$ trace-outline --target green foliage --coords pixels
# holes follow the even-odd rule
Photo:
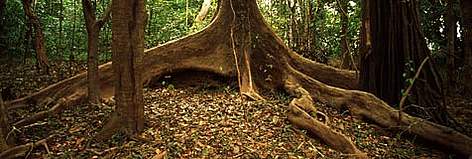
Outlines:
[[[438,2],[433,2],[436,4],[430,3],[433,1],[420,1],[420,14],[422,19],[421,22],[422,30],[427,34],[424,34],[427,40],[428,45],[432,52],[435,53],[439,52],[442,49],[446,48],[447,43],[445,29],[445,17],[443,16],[446,12],[446,7]]]
[[[21,1],[14,1],[10,0],[6,2],[7,7],[5,8],[5,12],[3,17],[1,17],[0,26],[0,50],[6,50],[6,52],[12,52],[21,53],[25,52],[24,43],[24,38],[25,36],[23,31],[20,30],[26,30],[25,16],[22,7]],[[14,54],[19,57],[23,54]],[[15,30],[11,30],[8,28],[15,28]],[[30,47],[26,49],[31,49]]]
[[[306,5],[296,5],[294,9],[299,11],[292,12],[286,1],[258,0],[261,10],[267,21],[278,35],[288,44],[291,21],[291,17],[301,22],[303,17],[301,10],[311,2],[313,17],[308,26],[313,32],[313,49],[308,52],[301,52],[305,57],[315,58],[321,56],[325,58],[338,56],[340,49],[340,15],[337,10],[337,1],[326,1],[304,0],[299,2]],[[85,60],[87,55],[87,34],[80,0],[45,0],[33,2],[33,9],[39,18],[44,32],[46,47],[49,58],[61,60]],[[150,48],[198,31],[209,24],[216,10],[217,0],[213,0],[211,8],[206,18],[202,23],[194,24],[194,19],[200,10],[203,0],[147,0],[146,4],[147,10],[147,20],[145,32],[145,47]],[[5,15],[2,19],[3,30],[0,34],[0,48],[4,48],[9,56],[19,59],[35,57],[32,45],[34,38],[29,42],[25,42],[27,23],[22,6],[21,1],[8,0]],[[358,41],[360,18],[359,0],[351,0],[349,4],[349,36],[351,48],[358,49]],[[99,50],[101,62],[111,60],[111,23],[107,22],[100,32]],[[111,0],[98,1],[92,0],[93,5],[97,13],[97,18],[101,17]],[[302,49],[299,44],[292,44],[293,50],[298,51]],[[293,36],[295,38],[302,38],[303,34]],[[297,23],[296,27],[301,28],[303,24]]]
[[[340,41],[341,37],[340,32],[341,28],[340,21],[340,14],[337,9],[338,6],[337,1],[329,1],[323,0],[319,1],[311,0],[299,1],[305,4],[312,3],[311,11],[313,12],[313,19],[309,23],[309,28],[314,34],[312,38],[314,42],[312,47],[315,48],[307,53],[298,52],[305,56],[315,60],[320,58],[337,57],[340,53]],[[292,13],[288,4],[284,1],[278,1],[258,0],[261,10],[267,21],[278,35],[288,44],[289,44],[288,40],[290,32],[291,18],[300,21],[303,17],[300,12],[300,10],[306,10],[302,7],[308,7],[308,5],[296,5],[295,8],[296,13]],[[360,24],[360,13],[361,9],[359,0],[348,1],[348,13],[349,17],[348,28],[348,39],[353,52],[357,52],[359,45],[358,39],[360,31],[359,32]],[[297,43],[289,46],[291,46],[293,50],[298,51],[302,50]],[[301,35],[295,35],[294,39],[300,38],[303,34]],[[297,23],[295,27],[301,27],[302,23]]]
[[[34,12],[40,20],[43,30],[47,52],[49,58],[61,60],[85,60],[87,56],[87,36],[83,14],[80,0],[45,0],[34,2],[33,7]],[[210,21],[213,14],[216,9],[216,0],[214,2],[206,19],[203,23],[193,26],[192,24],[195,17],[200,9],[203,0],[148,0],[146,4],[148,16],[148,20],[145,32],[145,40],[147,48],[153,47],[178,38],[199,30],[206,26]],[[8,0],[5,10],[5,15],[1,17],[0,48],[5,51],[8,56],[17,59],[30,58],[34,57],[34,52],[32,43],[34,39],[34,33],[30,42],[25,43],[27,24],[21,1]],[[100,32],[99,51],[102,62],[107,61],[111,59],[111,23],[107,22]],[[110,0],[96,1],[98,0],[92,0],[98,18],[102,16],[107,7]]]

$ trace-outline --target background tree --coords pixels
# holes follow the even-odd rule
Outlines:
[[[464,76],[463,83],[465,87],[465,92],[472,96],[472,65],[472,1],[468,0],[462,0],[461,3],[461,8],[463,24],[464,44]]]
[[[447,3],[446,23],[447,39],[447,54],[446,58],[447,68],[447,78],[448,84],[453,86],[455,83],[455,75],[454,73],[456,68],[455,67],[455,56],[457,56],[455,52],[456,48],[457,24],[456,26],[457,20],[457,18],[455,14],[455,7],[454,9],[455,3],[456,5],[455,0],[449,0],[445,3]]]
[[[201,23],[207,16],[211,6],[212,2],[212,0],[204,0],[203,2],[200,10],[194,21],[194,23]]]
[[[144,68],[142,63],[144,50],[144,38],[145,16],[145,5],[144,0],[114,0],[112,3],[112,27],[113,37],[112,46],[113,58],[114,84],[116,104],[116,109],[111,118],[105,126],[98,139],[105,139],[110,137],[117,132],[122,132],[128,135],[132,135],[144,129],[144,112],[143,91],[142,72]]]
[[[24,11],[28,18],[29,23],[33,26],[35,34],[34,46],[36,54],[36,59],[40,68],[44,68],[48,69],[49,65],[49,63],[46,51],[46,46],[45,46],[43,29],[42,27],[39,19],[33,11],[32,8],[31,4],[31,0],[22,0]]]
[[[4,24],[3,24],[4,22],[3,17],[6,4],[6,0],[0,0],[0,20],[1,18],[0,25],[0,32],[4,32]],[[0,55],[3,54],[5,48],[4,47],[6,46],[0,45]],[[2,35],[1,33],[0,36]]]
[[[6,5],[6,0],[0,0],[0,17],[3,17],[4,9]]]
[[[154,78],[168,73],[189,70],[195,70],[209,72],[226,77],[232,77],[238,81],[240,94],[255,100],[264,100],[263,92],[276,92],[282,88],[293,97],[288,106],[288,119],[293,125],[307,130],[335,149],[345,153],[361,157],[367,157],[348,138],[318,120],[313,114],[318,114],[313,100],[326,104],[322,106],[331,106],[339,110],[348,109],[351,114],[383,126],[415,134],[427,140],[452,149],[464,155],[470,155],[472,139],[447,127],[437,124],[403,113],[401,119],[398,110],[391,107],[383,101],[371,94],[353,89],[357,89],[357,79],[354,72],[335,68],[306,59],[289,49],[267,24],[261,15],[255,0],[222,0],[216,17],[210,26],[199,32],[154,48],[147,50],[142,62],[133,60],[127,51],[138,53],[135,49],[140,48],[137,37],[143,33],[136,26],[129,28],[128,24],[144,24],[131,18],[125,18],[118,16],[121,21],[113,21],[113,25],[122,26],[121,30],[113,31],[114,36],[113,47],[114,54],[124,53],[112,56],[116,61],[102,65],[99,69],[100,73],[100,89],[106,92],[115,83],[115,97],[117,101],[116,111],[105,127],[100,136],[110,136],[120,130],[128,134],[139,131],[142,126],[141,106],[137,106],[140,83],[140,79],[135,80],[137,70],[124,66],[141,67],[143,81],[150,81]],[[84,97],[86,74],[82,73],[48,87],[39,92],[23,98],[7,102],[10,106],[15,107],[26,102],[41,102],[47,97],[57,97],[63,99],[64,103],[55,103],[58,107],[64,104],[68,104]],[[119,10],[124,15],[130,15],[131,5],[140,3],[133,3],[120,6]],[[145,13],[136,13],[140,17]],[[116,15],[114,9],[113,20]],[[140,11],[141,7],[134,10]]]
[[[98,67],[99,63],[98,54],[99,36],[100,30],[108,20],[110,16],[111,8],[111,4],[104,13],[103,17],[97,20],[95,15],[95,11],[90,0],[82,0],[83,11],[85,19],[85,22],[87,30],[88,40],[87,44],[88,48],[88,68],[88,76],[87,74],[88,80],[88,94],[89,102],[97,105],[100,101],[100,95],[98,81],[99,80]]]
[[[340,37],[341,35],[340,48],[340,56],[342,57],[341,68],[348,69],[350,69],[353,64],[354,66],[354,62],[352,58],[351,60],[351,55],[349,47],[348,27],[349,23],[348,6],[348,1],[346,0],[336,0],[338,11],[340,14],[341,28]]]
[[[426,45],[419,23],[418,8],[418,3],[415,1],[402,2],[394,1],[366,0],[363,21],[363,47],[361,67],[360,82],[362,89],[372,93],[392,105],[397,105],[402,97],[408,95],[401,91],[411,83],[414,72],[419,66],[425,58],[430,56],[430,52]],[[443,93],[441,87],[441,79],[434,67],[432,61],[427,61],[427,65],[421,71],[420,79],[414,85],[413,90],[409,98],[411,103],[425,108],[426,112],[425,117],[430,117],[434,121],[444,124],[448,124],[447,112],[443,101]],[[416,114],[424,113],[422,110],[414,109]],[[411,113],[414,110],[408,109]],[[407,83],[403,83],[406,79]]]

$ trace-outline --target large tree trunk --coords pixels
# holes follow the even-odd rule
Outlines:
[[[114,85],[115,89],[116,109],[111,118],[105,126],[98,138],[100,140],[109,138],[114,134],[118,132],[122,132],[128,135],[132,135],[144,129],[144,106],[143,95],[142,74],[143,66],[144,40],[145,14],[145,9],[144,0],[114,0],[112,3],[112,34],[113,69],[115,80]]]
[[[464,77],[463,81],[465,89],[465,93],[472,97],[472,66],[472,1],[468,0],[462,0],[461,3],[461,9],[463,21],[464,51],[464,65],[465,69],[464,73]]]
[[[365,158],[366,154],[362,153],[349,139],[340,133],[334,131],[311,115],[316,113],[314,101],[322,102],[339,109],[348,109],[351,114],[386,127],[410,132],[430,141],[465,155],[471,155],[472,149],[472,139],[449,128],[402,113],[402,118],[399,118],[399,112],[370,93],[352,90],[356,88],[357,79],[353,71],[341,70],[308,60],[290,50],[265,22],[257,6],[256,0],[221,0],[217,15],[210,25],[200,32],[185,37],[151,49],[146,51],[141,65],[144,85],[157,76],[187,70],[193,70],[204,71],[228,77],[236,78],[239,84],[240,93],[251,99],[264,100],[264,96],[260,95],[261,92],[273,92],[283,89],[294,97],[289,106],[288,119],[293,125],[307,130],[335,149],[354,157]],[[8,102],[10,109],[17,108],[26,103],[32,102],[41,104],[48,97],[61,98],[65,105],[70,105],[85,95],[86,85],[86,75],[83,73],[50,86],[27,97]],[[124,76],[117,76],[114,81],[111,62],[100,66],[100,88],[103,96],[113,95],[112,82],[121,80]],[[111,121],[119,117],[135,116],[142,108],[135,105],[128,106],[118,105],[115,116]],[[139,123],[131,119],[125,122],[125,127],[135,127],[129,123],[139,127]],[[130,45],[135,43],[139,39],[131,38],[121,38],[129,41]],[[129,113],[120,115],[126,108],[130,108]],[[129,87],[135,91],[136,85]],[[120,93],[116,93],[116,97],[120,99]],[[122,64],[114,62],[116,67]],[[127,9],[120,9],[122,13]],[[135,72],[130,69],[128,73]],[[116,25],[121,23],[112,22]],[[117,101],[118,104],[124,101]],[[127,25],[129,21],[124,21]],[[120,92],[118,88],[115,92]],[[133,83],[138,81],[129,81]],[[104,129],[106,133],[108,129]]]
[[[36,57],[38,64],[39,68],[44,68],[47,70],[49,66],[48,58],[46,53],[46,49],[44,37],[44,33],[43,33],[39,18],[37,16],[33,11],[31,5],[31,0],[22,0],[23,6],[24,11],[28,18],[29,23],[33,24],[35,35],[34,46],[36,53]]]
[[[88,50],[88,70],[87,74],[88,80],[88,95],[89,103],[94,104],[98,104],[100,101],[99,79],[98,70],[98,60],[99,55],[98,54],[98,50],[99,36],[100,30],[109,18],[111,10],[111,5],[109,5],[104,14],[102,19],[96,20],[95,11],[93,8],[90,0],[82,0],[83,11],[84,15],[88,38],[88,44],[87,42]]]
[[[419,26],[418,14],[417,10],[418,6],[416,1],[409,1],[405,3],[393,0],[388,1],[382,0],[366,0],[368,7],[364,16],[364,29],[369,29],[369,31],[364,31],[364,39],[368,39],[371,41],[363,41],[363,50],[360,79],[362,89],[372,93],[392,105],[398,105],[402,96],[401,90],[407,86],[403,77],[403,73],[408,73],[406,69],[417,69],[424,59],[430,55],[429,51]],[[410,102],[425,108],[426,113],[421,109],[413,109],[414,107],[409,108],[410,112],[413,112],[427,118],[432,118],[433,121],[443,124],[448,124],[448,119],[446,115],[446,109],[443,101],[443,93],[441,87],[441,80],[430,59],[421,72],[418,82],[415,83],[410,98]],[[405,68],[405,63],[409,61],[414,62],[409,67]],[[425,116],[430,113],[433,116]],[[414,75],[414,72],[409,73]]]

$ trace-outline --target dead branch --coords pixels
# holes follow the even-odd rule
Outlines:
[[[399,120],[401,120],[403,109],[404,104],[416,80],[419,76],[422,69],[426,63],[428,61],[429,57],[426,57],[423,61],[420,66],[417,70],[415,76],[413,78],[411,83],[403,95],[400,101],[399,106]]]
[[[0,154],[0,158],[5,159],[17,158],[23,156],[24,156],[33,149],[46,143],[47,141],[56,136],[57,135],[52,135],[44,139],[26,144],[13,147],[1,153]]]
[[[57,115],[58,114],[67,108],[68,106],[79,103],[84,97],[82,93],[76,93],[71,96],[66,98],[62,98],[51,108],[45,111],[42,111],[21,120],[14,123],[13,126],[18,127],[20,127],[28,125],[51,116]]]

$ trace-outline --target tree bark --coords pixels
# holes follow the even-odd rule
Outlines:
[[[157,76],[188,70],[204,71],[227,77],[234,78],[238,81],[241,94],[248,98],[258,100],[265,100],[261,92],[270,93],[282,90],[290,94],[293,98],[289,105],[287,115],[290,123],[315,135],[331,147],[352,157],[361,158],[367,158],[366,154],[361,152],[350,139],[321,122],[311,115],[317,112],[314,100],[339,109],[348,109],[351,114],[386,127],[411,133],[439,145],[445,150],[450,149],[460,154],[472,155],[472,139],[449,128],[402,113],[401,119],[397,110],[391,108],[388,104],[369,93],[351,90],[356,88],[357,79],[353,71],[342,70],[311,61],[290,50],[266,23],[257,6],[256,0],[221,0],[217,15],[212,23],[202,31],[148,50],[144,56],[141,68],[143,83],[147,84]],[[86,75],[83,73],[50,86],[27,97],[7,102],[10,110],[26,103],[38,103],[48,97],[61,98],[66,101],[65,96],[70,99],[79,97],[84,95],[77,93],[86,91]],[[139,123],[133,118],[143,107],[117,105],[116,111],[104,130],[110,136],[110,128],[121,130],[131,127],[138,127]],[[120,81],[126,76],[116,76],[115,80],[111,62],[100,66],[100,87],[103,96],[115,94],[115,98],[120,98],[120,89],[113,90],[113,83]],[[131,46],[139,39],[127,37],[122,39]],[[130,18],[112,23],[117,26],[121,22],[129,25]],[[120,67],[122,63],[114,61],[113,67]],[[128,86],[129,90],[136,90],[135,86]],[[137,81],[130,81],[121,84],[131,84]],[[136,73],[129,68],[128,74]],[[127,132],[131,133],[136,129],[132,129]],[[122,13],[128,10],[120,9]],[[121,32],[114,31],[114,35]],[[119,54],[113,58],[120,58]],[[118,104],[124,102],[120,100]]]
[[[448,69],[447,70],[447,76],[448,86],[450,86],[450,88],[454,88],[455,80],[455,76],[454,72],[455,68],[455,64],[454,59],[456,55],[455,54],[455,41],[457,33],[457,25],[456,27],[457,17],[455,16],[454,9],[454,4],[455,0],[448,0],[447,3],[446,23],[447,33],[447,56],[446,61]]]
[[[405,79],[402,74],[407,73],[406,69],[416,69],[426,57],[431,56],[419,26],[418,11],[418,5],[416,1],[409,1],[405,3],[398,1],[365,0],[367,7],[364,17],[364,30],[363,50],[360,79],[361,87],[365,90],[374,94],[388,103],[392,105],[398,104],[403,95],[399,92],[408,85],[404,85]],[[430,59],[421,73],[419,82],[415,83],[412,93],[409,99],[410,103],[426,108],[426,113],[421,109],[413,109],[415,106],[406,110],[426,118],[431,118],[435,122],[448,125],[449,121],[447,116],[441,84],[441,79]],[[405,63],[410,61],[414,63],[408,67],[405,67]],[[432,116],[425,116],[430,114]]]
[[[0,0],[0,18],[3,18],[4,10],[5,9],[7,0]]]
[[[472,97],[472,66],[472,1],[468,0],[462,0],[461,3],[461,9],[463,21],[463,25],[464,47],[464,69],[465,67],[463,81],[465,89],[465,93]]]
[[[144,126],[144,111],[142,74],[143,68],[144,38],[145,16],[145,9],[144,0],[114,0],[112,3],[112,36],[113,68],[115,80],[114,84],[115,88],[116,109],[111,118],[101,132],[97,139],[101,140],[110,138],[114,133],[122,132],[128,135],[132,135],[143,130]]]
[[[202,6],[199,12],[194,21],[194,23],[201,23],[206,17],[208,13],[212,3],[212,0],[204,0],[202,4]]]
[[[8,0],[0,0],[0,19],[3,19],[4,11],[6,5],[6,1]],[[0,36],[4,36],[5,33],[4,28],[4,21],[2,21],[4,20],[0,21]],[[0,54],[2,54],[3,55],[5,48],[1,47],[0,48]]]
[[[341,23],[341,33],[340,31],[341,39],[340,43],[341,47],[341,58],[342,56],[341,68],[346,69],[351,69],[351,66],[354,65],[353,60],[352,62],[349,47],[348,27],[349,23],[348,6],[348,1],[346,0],[337,0],[338,7],[338,11],[340,15]]]
[[[38,63],[38,67],[41,68],[48,70],[49,65],[48,58],[46,52],[46,48],[44,39],[44,35],[42,29],[39,19],[35,13],[33,11],[31,5],[31,0],[22,0],[23,6],[24,11],[28,18],[28,20],[33,26],[35,35],[34,46],[36,53],[36,58]]]
[[[89,103],[94,104],[99,104],[100,102],[99,78],[98,69],[98,56],[99,58],[98,50],[99,36],[100,30],[103,26],[108,20],[110,16],[111,9],[111,5],[109,5],[104,14],[102,18],[96,21],[95,11],[93,8],[90,0],[82,0],[83,11],[84,15],[88,38],[87,44],[88,54],[87,62],[88,64],[88,70],[87,74],[88,80],[88,93]]]
[[[64,56],[64,41],[63,37],[64,37],[63,29],[64,13],[64,0],[60,0],[60,4],[59,23],[59,41],[57,45],[58,51],[62,56],[63,59],[65,59]]]

